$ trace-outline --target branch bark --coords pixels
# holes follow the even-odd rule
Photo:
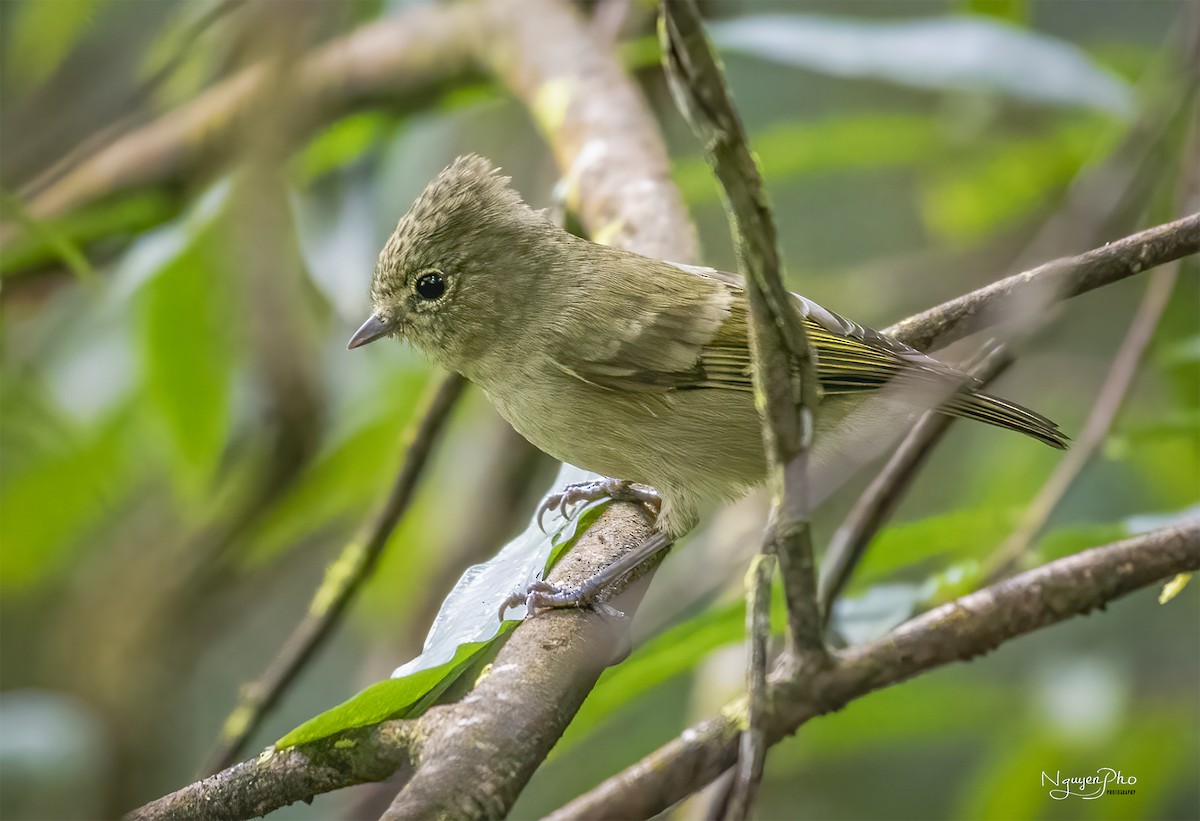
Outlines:
[[[884,638],[835,654],[833,666],[803,679],[795,679],[789,669],[773,672],[769,743],[777,743],[812,718],[837,710],[854,699],[941,666],[979,656],[1016,637],[1107,605],[1113,600],[1174,575],[1200,569],[1200,525],[1163,530],[1069,556],[961,598],[911,620]],[[548,816],[547,821],[612,818],[650,818],[708,783],[735,763],[743,699],[727,705],[718,716],[688,728],[675,740]]]
[[[609,50],[597,46],[605,35],[588,30],[578,15],[559,2],[541,0],[513,3],[494,0],[483,7],[491,23],[483,28],[489,35],[479,43],[480,58],[492,73],[525,105],[552,151],[563,177],[567,206],[577,214],[593,240],[661,259],[692,263],[698,256],[696,236],[684,203],[671,178],[669,160],[654,115],[644,97]]]
[[[928,350],[941,347],[1020,313],[1024,305],[1044,305],[1078,295],[1200,251],[1200,212],[1145,230],[1080,255],[1058,259],[1001,280],[946,302],[891,326],[885,332],[920,350]]]
[[[749,149],[747,137],[706,36],[694,0],[678,0],[662,4],[661,44],[665,69],[677,102],[687,116],[724,191],[733,239],[744,272],[751,317],[750,328],[755,399],[762,417],[772,508],[762,550],[778,555],[788,607],[791,648],[799,658],[817,665],[824,663],[825,651],[817,608],[815,570],[809,524],[809,494],[807,486],[807,453],[813,434],[815,414],[819,412],[820,389],[803,322],[781,278],[777,236],[760,173]]]

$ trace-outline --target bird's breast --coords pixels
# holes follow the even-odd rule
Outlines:
[[[565,373],[547,360],[521,369],[513,378],[480,385],[501,414],[530,442],[556,459],[608,476],[648,484],[666,493],[683,493],[710,501],[732,497],[762,480],[765,471],[761,433],[751,394],[736,390],[694,389],[648,393],[625,392],[597,387]]]

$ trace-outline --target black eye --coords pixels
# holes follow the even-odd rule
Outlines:
[[[419,296],[426,300],[435,300],[439,298],[444,294],[446,287],[445,281],[441,274],[437,273],[430,273],[422,276],[417,280],[415,288]]]

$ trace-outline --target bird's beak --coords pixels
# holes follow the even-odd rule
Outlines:
[[[358,329],[350,339],[347,348],[352,349],[365,345],[387,335],[389,330],[386,322],[380,318],[378,314],[372,314]]]

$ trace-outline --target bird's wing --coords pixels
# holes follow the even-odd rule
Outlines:
[[[706,380],[702,359],[703,353],[729,319],[738,295],[718,281],[706,281],[698,288],[692,274],[667,263],[652,263],[642,260],[647,275],[636,282],[621,276],[596,276],[595,281],[603,282],[605,302],[620,307],[608,321],[597,317],[586,294],[573,299],[568,309],[576,314],[562,323],[557,349],[552,355],[554,364],[565,373],[598,387],[617,391],[650,394],[701,386]]]
[[[961,372],[922,353],[889,336],[849,320],[794,292],[792,296],[804,321],[810,344],[815,350],[817,374],[825,395],[846,394],[878,389],[902,371],[909,377],[932,379],[941,383],[952,381],[966,388],[974,387],[975,381]],[[712,386],[750,390],[747,305],[740,277],[713,269],[676,264],[683,270],[719,282],[738,295],[729,318],[714,340],[702,353],[701,362]]]
[[[672,390],[707,388],[752,391],[748,325],[748,307],[741,278],[713,269],[672,263],[659,271],[664,280],[647,281],[637,293],[615,295],[627,304],[616,334],[604,342],[565,345],[555,361],[563,371],[599,387],[614,390],[655,393]],[[817,355],[817,374],[826,395],[877,390],[899,373],[944,383],[950,379],[962,384],[968,377],[892,338],[848,320],[797,294],[792,295]],[[711,283],[711,287],[696,289],[694,281],[680,286],[671,282],[673,270]]]

